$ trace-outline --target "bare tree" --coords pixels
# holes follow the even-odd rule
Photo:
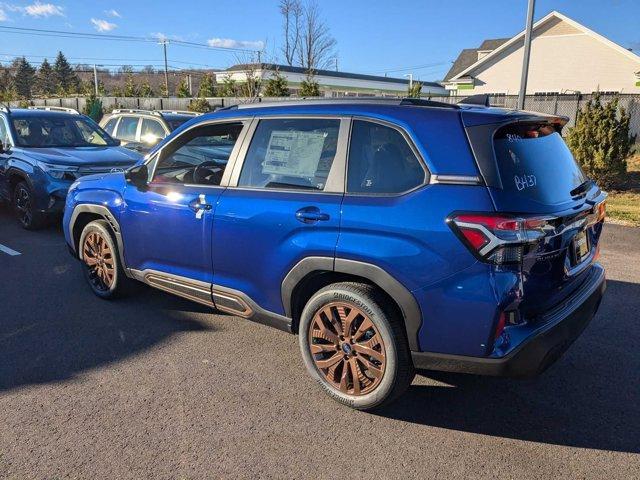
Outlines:
[[[283,26],[284,44],[282,50],[286,62],[289,66],[293,65],[297,57],[297,53],[300,46],[301,28],[303,13],[303,7],[299,0],[281,0],[279,6],[284,22]]]
[[[321,12],[316,0],[308,0],[304,8],[303,15],[303,22],[301,34],[301,43],[298,52],[298,59],[299,65],[311,72],[317,69],[326,68],[335,61],[335,52],[336,42],[335,38],[331,35],[328,27],[321,17]]]

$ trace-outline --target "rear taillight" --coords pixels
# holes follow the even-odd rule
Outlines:
[[[479,259],[488,263],[499,264],[512,264],[521,262],[525,245],[537,241],[545,235],[545,229],[550,226],[547,219],[539,217],[522,218],[503,215],[476,213],[458,213],[448,217],[447,222],[452,229],[472,252]]]
[[[603,221],[605,219],[606,215],[606,202],[604,201],[600,203],[599,203],[596,208],[597,218],[597,222]]]

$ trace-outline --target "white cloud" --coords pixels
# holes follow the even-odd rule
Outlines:
[[[38,1],[32,4],[25,7],[21,7],[20,10],[25,14],[34,17],[64,16],[63,7],[49,3],[41,3]]]
[[[0,8],[0,22],[8,20],[8,18],[6,14],[3,9]]]
[[[108,32],[117,28],[117,25],[115,24],[102,19],[99,19],[91,18],[91,22],[94,26],[95,29],[99,32]]]
[[[231,39],[215,38],[207,40],[207,44],[212,47],[226,48],[237,49],[243,49],[262,50],[264,47],[264,42],[260,41],[244,41]]]
[[[155,38],[162,42],[162,41],[171,40],[182,41],[185,39],[184,38],[178,35],[167,35],[161,32],[156,32],[154,33],[150,33],[151,37]]]
[[[122,17],[120,13],[116,10],[115,9],[111,9],[109,10],[105,10],[104,13],[108,16],[115,18],[120,18]]]

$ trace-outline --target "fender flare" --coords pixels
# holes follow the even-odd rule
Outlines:
[[[281,286],[281,294],[285,315],[291,318],[292,295],[295,288],[303,278],[316,271],[328,271],[354,275],[367,279],[381,288],[396,301],[401,310],[404,320],[409,346],[412,351],[419,351],[418,334],[422,321],[422,314],[417,301],[411,292],[395,278],[379,266],[364,262],[340,258],[322,257],[306,257],[297,263],[286,275]]]
[[[124,249],[119,222],[116,219],[108,208],[104,206],[91,204],[80,204],[75,206],[70,219],[68,228],[69,238],[75,240],[73,232],[76,221],[79,215],[83,213],[90,213],[98,215],[107,221],[111,227],[115,237],[119,253],[120,261],[128,277],[133,278],[133,277],[129,269],[126,265],[124,254]],[[74,254],[79,258],[81,257],[74,240],[72,247]]]

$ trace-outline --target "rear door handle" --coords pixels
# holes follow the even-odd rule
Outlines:
[[[295,215],[297,220],[307,224],[314,223],[321,221],[327,221],[330,219],[330,215],[326,213],[320,211],[319,207],[305,207],[297,211]]]

